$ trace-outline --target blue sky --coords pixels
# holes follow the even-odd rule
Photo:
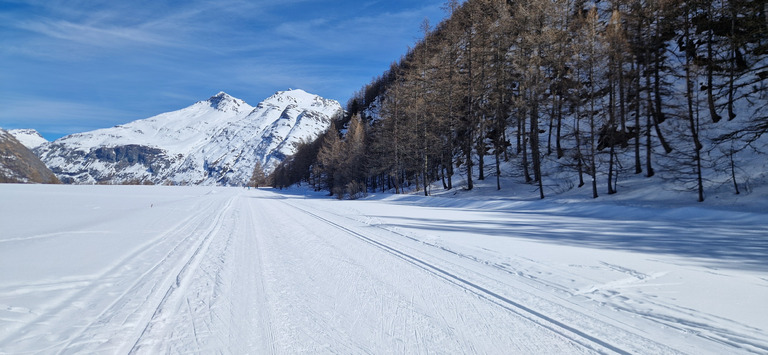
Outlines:
[[[435,25],[444,18],[443,0],[326,1],[322,0],[197,0],[175,1],[149,0],[0,0],[0,128],[35,128],[50,140],[74,133],[108,127],[185,107],[223,91],[254,105],[277,91],[298,88],[339,101],[344,105],[353,93],[385,70],[420,38],[420,25],[426,17]]]

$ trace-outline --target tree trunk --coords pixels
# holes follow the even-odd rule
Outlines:
[[[538,103],[535,99],[531,107],[531,146],[531,153],[533,161],[534,175],[535,179],[538,183],[541,200],[545,198],[543,188],[543,179],[541,169],[541,157],[539,139],[539,128],[538,107]]]
[[[580,126],[580,120],[577,114],[576,123],[575,133],[576,147],[576,159],[579,181],[578,188],[583,187],[585,184],[584,179],[583,158],[580,135],[581,137]]]
[[[646,177],[653,177],[655,174],[652,164],[652,136],[653,120],[654,113],[652,97],[650,86],[650,71],[647,71],[646,77],[647,93],[647,109],[646,136]],[[648,52],[646,49],[646,54]]]
[[[471,145],[469,147],[465,147],[465,162],[467,169],[467,189],[470,190],[474,189],[473,176],[472,178],[473,173],[472,150],[471,144],[471,140],[469,138],[467,145]]]
[[[729,121],[734,119],[737,115],[734,111],[735,79],[735,75],[737,63],[737,53],[738,49],[736,41],[736,34],[735,29],[736,15],[735,6],[732,1],[730,1],[731,15],[730,41],[731,47],[731,53],[729,73],[729,83],[727,107],[729,116]]]
[[[528,164],[528,150],[527,146],[528,142],[528,133],[526,132],[525,117],[525,112],[523,112],[520,121],[522,131],[523,129],[522,138],[522,158],[523,170],[526,184],[533,181],[530,175]]]
[[[635,164],[635,174],[639,174],[642,173],[642,165],[640,151],[640,112],[641,114],[640,108],[642,99],[641,98],[640,89],[641,91],[640,82],[640,70],[639,72],[640,65],[635,61],[633,64],[633,69],[635,73],[635,89],[634,93],[635,109],[635,129],[634,134],[635,144],[634,148]]]
[[[548,131],[547,144],[547,156],[550,156],[552,153],[552,137],[555,125],[554,123],[555,117],[556,103],[556,99],[557,95],[553,93],[552,96],[552,104],[551,111],[549,119]]]
[[[556,150],[558,160],[564,156],[564,151],[561,144],[562,130],[562,120],[563,116],[562,109],[562,98],[558,96],[557,105],[557,109],[556,114],[557,114],[556,137]]]
[[[448,175],[447,178],[447,185],[448,190],[454,189],[453,188],[452,177],[454,173],[453,166],[453,154],[452,154],[448,157],[449,159],[447,170]]]
[[[735,191],[735,194],[740,194],[740,192],[736,178],[735,165],[734,159],[733,158],[734,152],[732,148],[729,155],[730,161],[731,173]]]
[[[615,119],[615,103],[616,99],[615,86],[615,77],[616,65],[610,65],[609,69],[614,72],[609,74],[609,108],[608,106],[609,121],[607,127],[606,136],[604,139],[608,139],[609,149],[609,165],[607,182],[608,184],[608,195],[616,193],[613,186],[613,172],[614,168],[615,144],[613,137],[616,130]]]
[[[484,171],[485,167],[484,158],[485,154],[485,148],[483,143],[480,143],[484,141],[482,138],[479,138],[479,141],[477,145],[478,163],[478,180],[482,181],[485,180],[485,175]]]
[[[713,41],[714,31],[709,28],[707,42],[707,61],[708,59],[707,68],[707,99],[710,115],[714,124],[720,121],[722,117],[717,113],[713,91],[714,82],[713,81],[715,61],[713,54]],[[710,2],[709,8],[710,18],[712,14],[712,7]]]
[[[500,164],[500,151],[496,150],[495,154],[496,166],[496,176],[497,190],[501,190],[500,177],[501,173]]]
[[[685,67],[686,95],[688,110],[688,119],[690,126],[690,131],[694,146],[694,158],[696,166],[698,199],[699,203],[704,201],[701,160],[701,151],[703,147],[699,139],[698,132],[698,114],[694,114],[694,85],[692,72],[693,60],[691,56],[693,49],[688,47],[694,45],[693,41],[690,37],[690,10],[686,6],[684,36],[685,48],[683,51],[685,54]]]

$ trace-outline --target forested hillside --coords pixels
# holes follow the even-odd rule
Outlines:
[[[347,117],[317,141],[303,144],[295,157],[286,160],[272,175],[277,187],[305,182],[343,198],[374,190],[414,190],[439,181],[445,189],[460,188],[473,189],[475,180],[494,179],[501,190],[501,166],[514,166],[514,177],[538,187],[542,199],[549,191],[586,185],[591,196],[616,193],[619,179],[634,174],[659,175],[682,188],[689,189],[702,202],[708,189],[728,187],[736,194],[751,181],[765,180],[766,141],[768,120],[768,4],[758,0],[621,0],[599,1],[561,0],[450,0],[444,5],[449,17],[435,27],[423,23],[424,37],[386,72],[361,89],[347,104]],[[460,175],[461,187],[453,182]]]

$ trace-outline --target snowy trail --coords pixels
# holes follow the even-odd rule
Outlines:
[[[357,232],[323,218],[307,218],[306,213],[318,217],[313,212],[297,209],[292,213],[284,208],[262,208],[258,221],[275,227],[293,225],[284,236],[266,239],[270,269],[266,278],[276,297],[292,301],[276,303],[275,313],[284,317],[279,323],[278,349],[286,349],[302,344],[298,352],[409,352],[413,350],[447,352],[469,349],[480,352],[551,353],[584,352],[575,342],[542,326],[527,321],[517,313],[500,311],[499,306],[452,280],[447,279],[424,267],[423,262],[372,240]],[[296,248],[297,237],[302,247]],[[280,259],[272,259],[273,255],[281,255]],[[276,275],[291,276],[281,279]]]
[[[765,300],[768,296],[768,279],[750,255],[743,267],[683,256],[651,254],[630,250],[573,245],[557,240],[538,240],[542,230],[558,233],[555,221],[600,226],[579,213],[553,215],[551,211],[524,210],[526,225],[506,231],[493,228],[516,217],[493,208],[485,211],[446,206],[428,208],[406,200],[344,202],[231,188],[91,187],[0,187],[0,334],[0,353],[442,353],[761,353],[768,352]],[[761,219],[750,215],[731,231],[750,240],[768,231]],[[620,244],[622,231],[647,239],[650,233],[624,224],[615,231]],[[43,223],[30,224],[28,216],[41,211],[51,213]],[[764,253],[758,238],[752,254]]]
[[[369,243],[374,246],[434,275],[464,290],[472,293],[511,312],[522,316],[540,326],[564,337],[569,340],[594,350],[602,351],[606,349],[622,354],[629,354],[630,352],[617,347],[606,341],[597,338],[563,323],[501,295],[487,288],[475,283],[422,259],[378,241],[303,209],[302,211],[342,231]]]
[[[427,209],[423,205],[451,205],[438,199],[416,199],[420,203],[411,203],[414,197],[394,197],[387,200],[389,208],[382,209],[378,200],[333,205],[308,202],[340,216],[395,234],[388,242],[411,244],[422,255],[428,255],[444,262],[454,256],[460,259],[456,273],[480,284],[499,284],[491,288],[528,307],[548,318],[575,325],[581,335],[595,334],[621,346],[608,348],[620,352],[626,349],[634,353],[661,353],[670,351],[666,344],[676,351],[699,354],[732,352],[767,353],[768,306],[764,302],[768,297],[765,269],[768,265],[768,226],[764,214],[730,213],[692,209],[696,213],[673,211],[670,221],[663,217],[648,224],[648,214],[661,214],[670,212],[608,206],[597,219],[579,210],[563,213],[561,206],[548,206],[539,202],[530,205],[511,203],[514,208],[489,208],[485,211],[455,207]],[[659,235],[682,250],[682,257],[668,251],[666,245],[659,245],[662,255],[656,249],[658,230],[675,232]],[[599,248],[579,235],[590,230],[599,232]],[[576,247],[560,234],[571,235],[586,247]],[[559,226],[579,223],[581,228],[562,231]],[[636,247],[630,248],[623,246],[631,238]],[[706,248],[710,258],[699,257]],[[649,250],[639,254],[634,248]]]

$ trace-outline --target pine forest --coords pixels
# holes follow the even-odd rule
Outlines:
[[[301,144],[297,154],[285,160],[271,175],[272,184],[279,187],[305,183],[341,198],[356,198],[370,191],[420,191],[429,195],[430,187],[473,189],[477,180],[495,179],[497,189],[504,190],[502,166],[510,177],[536,187],[540,197],[577,186],[595,198],[603,194],[619,193],[618,182],[625,176],[661,177],[704,201],[707,189],[726,186],[737,194],[750,178],[766,173],[743,170],[749,159],[765,159],[768,113],[768,3],[756,0],[620,0],[598,1],[570,0],[451,0],[443,5],[448,18],[435,26],[424,20],[422,38],[384,73],[359,90],[347,104],[345,116],[318,140]]]

